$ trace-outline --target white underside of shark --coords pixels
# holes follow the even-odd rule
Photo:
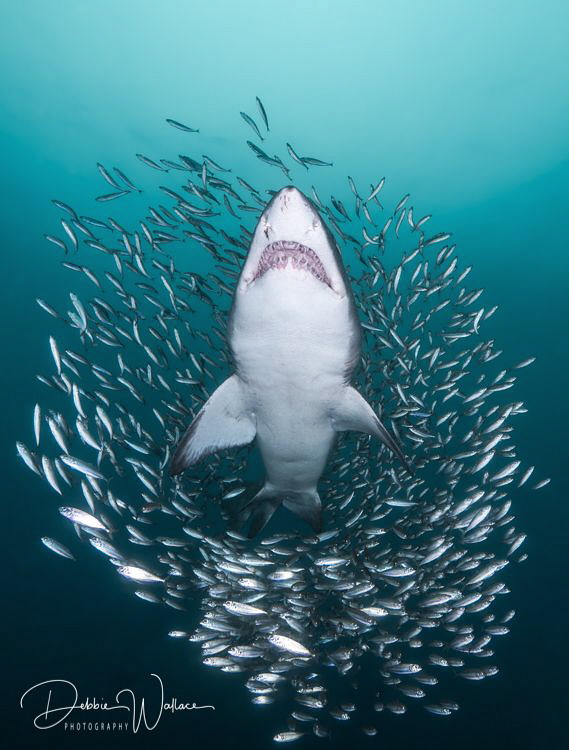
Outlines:
[[[361,332],[354,301],[335,242],[311,202],[295,187],[285,187],[273,197],[259,220],[235,293],[227,331],[236,371],[211,396],[183,436],[172,459],[170,473],[177,474],[209,454],[222,449],[244,445],[256,438],[266,471],[266,481],[260,492],[241,506],[241,519],[252,518],[249,536],[253,536],[266,524],[280,503],[310,523],[316,532],[321,529],[321,503],[317,488],[338,431],[353,430],[375,435],[404,461],[400,447],[362,396],[349,384],[360,355]]]

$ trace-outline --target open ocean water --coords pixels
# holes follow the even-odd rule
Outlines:
[[[173,629],[191,631],[200,619],[199,597],[192,594],[184,612],[133,597],[135,588],[56,511],[63,504],[87,509],[77,473],[63,498],[26,467],[15,451],[18,440],[42,456],[34,441],[33,405],[43,403],[41,446],[52,459],[60,453],[44,418],[54,408],[76,429],[73,400],[35,378],[57,374],[48,341],[50,336],[102,368],[116,367],[117,350],[136,368],[136,344],[123,337],[121,347],[80,341],[70,290],[85,304],[95,295],[118,307],[116,291],[103,274],[113,269],[111,257],[83,244],[87,237],[51,199],[70,204],[80,217],[114,218],[144,241],[140,220],[154,232],[180,230],[153,222],[147,207],[176,205],[158,186],[177,191],[185,178],[199,186],[239,175],[264,196],[292,182],[310,195],[311,184],[328,205],[331,193],[353,212],[354,198],[347,181],[348,174],[365,198],[384,175],[386,215],[369,233],[376,236],[399,199],[409,192],[415,220],[432,213],[426,236],[450,232],[462,270],[472,264],[467,289],[484,289],[468,312],[499,306],[475,335],[502,351],[496,367],[518,377],[512,389],[495,393],[493,404],[523,403],[527,412],[513,418],[516,460],[537,467],[527,485],[505,484],[516,531],[528,537],[500,577],[510,591],[495,618],[515,608],[508,634],[492,637],[493,658],[476,661],[497,665],[498,673],[480,681],[451,678],[446,696],[461,706],[446,717],[429,714],[415,698],[400,696],[408,711],[375,711],[376,736],[364,736],[357,708],[349,722],[335,719],[322,709],[331,738],[316,738],[311,721],[295,722],[305,735],[292,744],[299,747],[339,747],[558,750],[569,747],[567,684],[569,619],[566,480],[569,263],[566,214],[569,197],[569,7],[566,2],[370,2],[184,2],[23,1],[0,8],[0,130],[2,141],[2,330],[3,592],[0,736],[5,748],[264,748],[274,746],[273,735],[288,728],[284,704],[252,705],[242,677],[203,665],[199,646],[166,635]],[[154,716],[158,700],[155,673],[162,678],[166,697],[216,708],[164,714],[155,729],[34,728],[34,717],[46,710],[47,688],[19,702],[30,687],[57,678],[75,683],[81,700],[113,701],[117,690],[130,687]],[[143,250],[150,279],[126,269],[125,277],[160,285],[160,271],[150,261],[171,254],[180,272],[217,275],[207,246],[187,237]],[[97,171],[96,162],[121,169],[141,191],[98,203],[95,198],[115,191]],[[102,390],[111,403],[117,398],[146,430],[160,427],[146,400],[141,403],[124,390]],[[188,352],[209,353],[182,325],[175,368],[195,370]],[[187,154],[199,162],[200,171],[158,170],[136,158],[138,152],[157,162]],[[216,210],[215,228],[233,227],[219,188],[218,203],[202,201],[201,208]],[[116,712],[75,709],[74,722],[118,721]],[[75,563],[52,553],[39,541],[43,535],[55,538],[74,551]],[[246,140],[284,160],[292,177],[256,157]],[[288,142],[301,154],[334,163],[304,170],[286,150]],[[358,690],[364,704],[376,701],[377,685],[364,669]],[[209,333],[215,324],[210,306],[196,306],[195,325]],[[346,266],[356,274],[358,245],[349,239],[340,243]],[[131,501],[145,490],[132,472],[122,479],[121,489]],[[210,280],[212,297],[224,320],[229,297]],[[85,265],[102,279],[100,291],[83,272],[63,267],[62,261]],[[362,234],[336,210],[337,227],[363,244]],[[228,374],[222,361],[205,385],[208,393]],[[249,196],[254,211],[239,214],[251,231],[262,208]],[[39,309],[39,297],[67,318],[67,325]],[[254,118],[265,138],[262,142],[239,115],[242,110]],[[204,154],[233,172],[221,172],[211,164],[201,173]],[[67,256],[43,235],[59,236],[69,248]],[[166,124],[166,117],[200,130],[194,134]],[[387,261],[390,251],[368,246],[365,252]],[[267,134],[255,98],[265,104],[270,130]],[[76,255],[62,218],[82,245]],[[199,560],[206,560],[198,539],[188,537]],[[508,369],[531,356],[537,359],[530,367]],[[413,444],[402,432],[405,451],[413,461]],[[109,247],[120,248],[121,236],[116,229]],[[529,488],[547,477],[552,481],[534,492]],[[139,525],[146,535],[157,533],[153,526]],[[348,457],[356,442],[341,445]],[[366,515],[355,524],[365,533]],[[426,626],[418,638],[432,640]],[[196,407],[182,384],[179,391]]]

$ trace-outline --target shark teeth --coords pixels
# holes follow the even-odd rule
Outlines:
[[[308,271],[317,279],[331,288],[332,284],[318,255],[311,248],[294,241],[276,241],[266,246],[262,253],[255,273],[251,281],[252,282],[264,275],[268,270],[273,268],[280,269],[285,268],[290,264],[292,268]]]

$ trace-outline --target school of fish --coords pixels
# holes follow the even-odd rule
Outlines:
[[[387,209],[385,178],[367,186],[337,180],[337,196],[323,197],[315,179],[333,162],[302,155],[288,142],[281,156],[266,151],[273,137],[264,105],[258,97],[256,114],[240,113],[252,137],[242,146],[255,162],[266,164],[265,190],[200,151],[200,130],[168,118],[183,153],[170,158],[137,157],[163,184],[141,188],[119,169],[96,165],[106,188],[96,201],[118,207],[113,217],[90,216],[57,199],[61,232],[47,235],[75,285],[68,299],[37,299],[38,306],[54,319],[48,346],[54,365],[38,377],[47,392],[30,414],[29,434],[16,444],[19,457],[61,500],[59,511],[77,535],[111,563],[142,600],[174,608],[177,625],[168,635],[189,642],[207,666],[241,674],[254,704],[287,703],[290,718],[273,740],[288,743],[309,734],[324,738],[349,719],[359,732],[372,737],[381,726],[381,711],[396,714],[421,709],[445,717],[459,709],[452,692],[456,680],[482,680],[497,674],[493,643],[507,633],[512,616],[505,566],[527,558],[520,548],[527,536],[515,526],[514,508],[518,494],[547,485],[516,455],[512,422],[527,409],[510,395],[517,373],[534,359],[512,364],[491,339],[484,338],[484,325],[497,309],[483,301],[483,289],[468,289],[469,266],[461,265],[450,232],[430,232],[431,215],[417,215],[407,194]],[[281,508],[263,533],[250,540],[234,521],[236,509],[259,489],[258,458],[252,445],[213,454],[181,474],[170,476],[169,467],[182,435],[215,389],[233,370],[226,337],[226,315],[259,218],[284,179],[308,196],[337,243],[349,278],[363,332],[362,353],[352,381],[401,446],[412,470],[386,447],[363,433],[341,432],[319,485],[324,525],[319,533]],[[73,560],[89,551],[69,534],[67,544],[45,536],[41,541],[54,553]],[[134,196],[155,195],[155,200],[137,220],[126,202]],[[197,628],[188,626],[199,609],[202,615]]]

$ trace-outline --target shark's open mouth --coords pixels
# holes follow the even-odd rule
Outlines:
[[[266,246],[262,253],[255,273],[251,281],[252,282],[264,275],[270,269],[285,269],[290,262],[292,268],[308,271],[317,279],[331,288],[332,283],[320,259],[313,249],[294,241],[276,241]]]

